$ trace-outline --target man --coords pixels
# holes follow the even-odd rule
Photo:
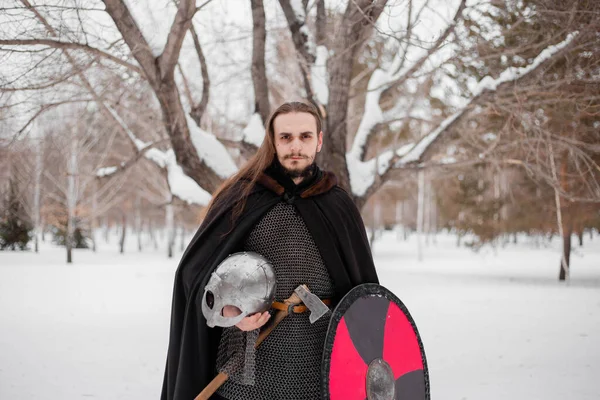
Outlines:
[[[298,285],[305,284],[320,298],[332,300],[334,305],[354,286],[369,282],[378,282],[364,226],[358,210],[347,193],[339,187],[334,174],[320,170],[314,159],[324,143],[320,117],[314,106],[296,101],[281,105],[269,119],[264,140],[258,151],[245,166],[216,192],[205,219],[183,255],[175,277],[169,348],[162,394],[162,400],[189,400],[194,398],[216,374],[231,346],[239,346],[240,338],[251,341],[254,333],[269,320],[268,312],[245,317],[235,328],[208,328],[201,311],[203,291],[212,271],[231,253],[247,250],[259,253],[273,264],[277,278],[276,302],[288,298]],[[322,351],[328,324],[327,315],[311,325],[306,314],[290,314],[280,323],[250,357],[243,376],[231,376],[214,397],[229,400],[320,399],[320,370]],[[234,315],[237,310],[224,308],[223,315]]]

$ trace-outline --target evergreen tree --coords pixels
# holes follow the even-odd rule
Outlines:
[[[89,232],[81,228],[81,221],[76,218],[74,222],[75,226],[73,233],[73,239],[72,248],[86,249],[89,248],[88,240]],[[66,227],[66,222],[59,227],[55,227],[53,230],[53,240],[55,244],[62,246],[66,246],[66,240],[67,236]]]
[[[19,249],[26,250],[31,237],[30,233],[33,228],[30,222],[27,220],[24,208],[18,197],[18,183],[12,177],[9,181],[9,188],[8,195],[5,197],[2,218],[0,221],[0,250],[8,249],[13,250]]]

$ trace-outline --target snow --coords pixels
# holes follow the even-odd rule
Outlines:
[[[552,45],[546,48],[528,65],[524,67],[516,68],[510,67],[503,71],[498,78],[494,78],[487,76],[482,79],[472,91],[475,98],[486,90],[494,91],[502,83],[513,81],[527,74],[535,69],[542,63],[550,58],[565,47],[578,35],[577,31],[567,34],[567,37],[561,42],[555,45]]]
[[[391,118],[399,118],[397,106],[385,114],[385,116],[379,105],[380,94],[385,90],[387,84],[393,80],[393,74],[378,68],[373,73],[369,81],[368,88],[368,92],[366,96],[363,115],[355,136],[350,150],[346,153],[346,157],[352,193],[357,196],[362,196],[374,182],[377,174],[381,175],[389,169],[390,163],[394,155],[394,150],[389,150],[379,155],[379,163],[376,172],[375,167],[376,159],[371,159],[366,161],[362,161],[365,146],[369,136],[376,125],[382,123]],[[401,152],[396,154],[404,154],[406,148],[403,148]]]
[[[302,23],[304,23],[304,22],[306,18],[306,14],[301,0],[290,0],[290,3],[294,12],[296,19]]]
[[[519,237],[519,244],[496,249],[485,248],[478,253],[455,245],[456,236],[438,235],[435,243],[424,247],[424,261],[417,262],[416,234],[405,241],[396,239],[396,233],[387,232],[375,242],[373,250],[380,281],[405,303],[416,322],[426,350],[433,399],[498,400],[510,399],[593,400],[600,398],[600,386],[595,382],[600,373],[600,279],[600,241],[597,235],[591,242],[585,235],[585,247],[574,249],[571,281],[567,284],[557,282],[560,240],[536,247],[531,239]],[[64,265],[65,250],[43,243],[39,254],[0,252],[0,398],[15,400],[45,400],[87,398],[113,400],[158,398],[162,383],[168,338],[173,277],[180,255],[168,260],[165,249],[137,251],[135,234],[127,237],[125,254],[118,254],[116,236],[109,243],[99,240],[99,253],[83,250],[74,250],[74,265]]]
[[[363,196],[373,184],[376,176],[384,174],[391,166],[391,162],[395,155],[401,158],[407,151],[415,145],[411,144],[402,146],[395,151],[391,150],[384,151],[376,157],[366,161],[362,161],[349,151],[346,155],[347,166],[353,194],[357,196]],[[374,169],[377,162],[377,171]]]
[[[395,55],[388,65],[384,65],[374,71],[369,80],[363,115],[350,150],[346,156],[350,178],[352,193],[357,196],[362,196],[375,181],[377,173],[381,174],[386,172],[390,167],[389,162],[393,159],[394,151],[390,150],[380,155],[381,162],[375,171],[375,160],[362,161],[364,148],[373,129],[378,124],[410,116],[429,117],[423,111],[410,102],[410,95],[400,98],[393,108],[384,113],[379,105],[381,94],[394,82],[402,78],[428,50],[428,46],[422,45],[412,45],[407,48],[396,49]],[[415,42],[431,43],[435,42],[434,38],[439,37],[450,23],[458,7],[458,2],[433,2],[430,12],[420,13],[419,20],[415,20],[412,32],[415,38]],[[451,53],[450,46],[443,46],[427,59],[429,60],[421,68],[434,69],[445,62]],[[398,20],[397,16],[387,15],[378,20],[378,25],[384,32],[399,23],[406,23],[405,18]],[[440,86],[437,91],[438,96],[445,92],[444,87],[452,87],[457,86],[453,81],[442,77]],[[418,87],[408,80],[407,87],[412,83],[415,91]],[[419,5],[415,4],[416,9],[420,9]],[[403,149],[402,156],[407,152]],[[396,28],[402,30],[407,28]]]
[[[305,43],[305,47],[308,53],[316,57],[315,51],[316,52],[315,40],[313,35],[311,31],[308,27],[307,25],[302,25],[299,31],[306,38]]]
[[[108,110],[116,121],[121,127],[125,132],[136,147],[138,151],[144,148],[147,144],[141,140],[137,138],[135,134],[132,132],[128,126],[114,109],[108,104],[104,103],[104,105]]]
[[[187,122],[192,142],[195,147],[199,157],[221,178],[225,179],[237,172],[237,166],[221,142],[213,135],[199,128],[190,116],[186,114]]]
[[[158,167],[167,169],[167,180],[170,188],[171,194],[190,204],[207,205],[210,201],[212,195],[202,188],[191,178],[185,174],[182,167],[178,165],[173,149],[162,151],[156,148],[150,148],[144,152],[144,157],[154,162]],[[231,158],[220,142],[212,135],[198,128],[194,121],[188,116],[187,122],[190,127],[191,137],[200,157],[206,161],[208,166],[212,168],[223,178],[230,176],[221,174],[234,173],[237,169]],[[114,109],[107,105],[105,105],[139,150],[141,151],[152,143],[146,143],[139,139],[135,135]],[[97,176],[103,177],[113,174],[119,169],[115,166],[101,168],[96,172]]]
[[[329,51],[325,46],[318,46],[316,50],[316,59],[311,68],[312,88],[319,103],[326,105],[328,102],[329,90],[328,85],[327,62]]]
[[[513,81],[531,72],[541,64],[566,46],[577,36],[578,32],[573,32],[567,36],[565,40],[555,45],[550,46],[543,50],[530,64],[525,67],[517,68],[510,67],[503,71],[498,78],[494,79],[488,76],[484,77],[473,91],[473,98],[459,110],[447,118],[435,129],[418,142],[412,150],[398,161],[397,166],[413,162],[417,162],[421,157],[423,153],[445,129],[466,111],[468,106],[474,98],[482,94],[484,90],[491,91],[495,91],[500,84]]]
[[[165,154],[165,159],[167,163],[168,179],[170,190],[173,195],[190,204],[206,205],[210,202],[212,195],[203,189],[191,178],[185,174],[181,166],[177,164],[173,150],[169,149]]]
[[[455,121],[458,117],[464,113],[464,109],[460,111],[455,113],[444,120],[437,128],[422,139],[403,157],[398,161],[397,165],[407,164],[408,163],[418,161],[423,153],[428,147],[441,133],[445,131],[448,126]]]
[[[119,168],[112,166],[114,167],[107,167],[101,168],[97,170],[96,175],[98,177],[105,177],[114,174],[118,169]]]
[[[243,141],[252,144],[257,147],[260,147],[264,139],[266,131],[261,117],[259,113],[254,113],[250,118],[246,127],[244,128],[242,137]]]

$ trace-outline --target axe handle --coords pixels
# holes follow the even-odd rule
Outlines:
[[[275,328],[283,319],[289,315],[287,310],[281,310],[274,314],[274,318],[271,324],[261,331],[257,339],[255,346],[256,349]]]
[[[226,382],[229,377],[225,372],[220,372],[202,391],[194,400],[207,400]],[[257,348],[275,328],[283,319],[289,315],[287,310],[281,310],[276,313],[272,323],[260,333],[254,347]],[[291,306],[300,304],[302,301],[296,293],[294,293],[287,299],[283,302]]]
[[[198,396],[196,396],[195,400],[207,400],[217,391],[219,387],[223,385],[227,380],[229,376],[225,372],[220,372],[202,391]]]

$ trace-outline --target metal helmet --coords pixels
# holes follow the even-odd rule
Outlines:
[[[217,266],[205,287],[202,302],[202,311],[209,327],[219,326],[224,327],[230,327],[235,325],[248,315],[268,310],[274,300],[276,287],[276,277],[273,267],[269,261],[257,253],[251,252],[233,253]],[[222,311],[226,305],[236,306],[242,313],[235,317],[224,317]]]

